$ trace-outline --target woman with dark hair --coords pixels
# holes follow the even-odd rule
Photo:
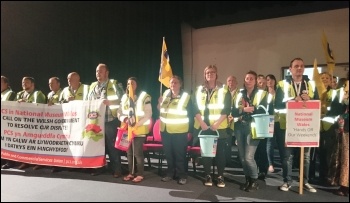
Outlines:
[[[346,83],[348,80],[347,78],[340,78],[338,82],[336,90],[337,89],[341,89],[339,88],[345,87]]]
[[[134,137],[130,146],[127,152],[129,174],[122,179],[125,181],[129,181],[131,180],[136,183],[141,182],[144,178],[143,174],[144,170],[144,161],[143,144],[146,140],[146,136],[149,132],[151,121],[152,114],[151,97],[144,91],[138,91],[138,85],[136,77],[130,77],[127,81],[127,87],[126,92],[123,96],[121,100],[121,105],[118,111],[118,117],[124,126],[124,128],[126,124],[128,128],[132,128],[132,130]],[[135,120],[131,121],[130,115],[131,103],[134,103],[134,109],[132,110],[135,116]],[[136,158],[137,172],[135,169],[135,160]]]
[[[269,166],[268,168],[268,172],[274,172],[274,149],[276,136],[279,136],[279,129],[278,114],[276,113],[274,113],[274,129],[273,138],[267,138],[266,148],[268,161]],[[269,74],[266,76],[267,86],[267,90],[269,94],[273,96],[272,99],[271,103],[274,103],[275,96],[277,84],[277,81],[274,75],[273,74]],[[280,154],[282,151],[284,150],[280,150]]]
[[[250,191],[258,190],[259,186],[257,182],[258,176],[258,170],[257,164],[254,158],[260,139],[253,139],[252,133],[254,129],[251,128],[251,124],[253,123],[253,119],[252,115],[257,114],[266,114],[265,109],[258,107],[263,106],[266,108],[269,104],[268,110],[271,115],[273,110],[270,104],[268,102],[268,93],[264,90],[259,90],[257,86],[257,76],[256,72],[252,71],[248,71],[245,76],[244,81],[244,87],[242,91],[237,96],[232,109],[232,114],[234,118],[238,118],[238,120],[235,124],[235,134],[237,141],[239,156],[241,160],[243,167],[243,171],[245,175],[246,181],[239,189],[249,192]]]

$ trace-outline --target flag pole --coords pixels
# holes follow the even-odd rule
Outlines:
[[[164,57],[162,56],[164,55],[163,51],[163,47],[165,39],[165,37],[163,37],[162,45],[161,58],[160,69],[161,71],[159,73],[159,77],[163,76],[162,75],[162,70],[163,72],[162,67],[164,61],[163,60]],[[162,96],[162,86],[163,86],[161,82],[160,84],[160,96]]]
[[[165,40],[165,37],[163,36],[162,46],[161,57],[160,69],[161,71],[159,73],[159,77],[163,76],[162,75],[162,70],[163,72],[162,66],[164,61],[163,61],[164,59],[163,54],[164,56],[163,50],[164,52],[163,48]],[[164,83],[160,82],[160,98],[162,95],[162,88],[163,84]],[[160,112],[160,107],[158,110],[159,111],[158,118],[160,122],[160,115],[161,117]],[[159,127],[159,132],[157,133],[161,134],[160,128]]]

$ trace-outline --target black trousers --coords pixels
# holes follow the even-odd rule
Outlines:
[[[258,169],[259,173],[263,173],[267,174],[268,169],[269,165],[267,154],[266,145],[267,147],[267,138],[263,138],[265,139],[261,139],[259,143],[254,157],[257,164]]]
[[[188,133],[179,133],[173,134],[166,132],[161,132],[163,146],[163,150],[165,154],[167,163],[167,169],[166,176],[170,177],[187,178],[187,174],[186,170],[187,168],[186,164],[188,164],[186,157],[187,151],[188,138]]]
[[[105,148],[106,154],[108,154],[109,155],[110,165],[109,165],[113,173],[120,173],[122,172],[121,165],[121,159],[120,152],[119,150],[115,148],[115,144],[117,131],[117,127],[121,124],[120,123],[118,119],[115,119],[109,122],[105,122]]]

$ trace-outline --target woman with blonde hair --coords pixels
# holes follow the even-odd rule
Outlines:
[[[217,143],[217,150],[215,156],[218,172],[217,183],[217,187],[223,188],[225,185],[223,173],[226,165],[226,153],[228,142],[228,135],[227,131],[228,125],[228,120],[227,116],[230,114],[231,106],[231,95],[226,86],[216,80],[218,79],[217,71],[217,67],[214,65],[209,65],[204,70],[204,84],[198,87],[195,94],[195,116],[193,145],[198,145],[198,136],[201,131],[203,135],[207,135],[220,134]],[[205,174],[205,180],[204,182],[205,186],[212,186],[213,182],[210,174],[213,161],[213,157],[202,157]]]

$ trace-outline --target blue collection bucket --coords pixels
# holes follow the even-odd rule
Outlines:
[[[216,134],[204,135],[200,134],[202,133],[202,130],[201,130],[198,135],[198,137],[200,142],[201,156],[204,157],[214,157],[216,156],[217,146],[217,142],[219,135],[218,131],[216,131]]]
[[[266,114],[256,114],[251,116],[254,118],[254,119],[256,131],[256,138],[267,138],[272,137],[269,129],[270,127],[271,117],[272,119],[274,118],[270,116],[267,111],[263,106],[259,106],[259,107],[263,107],[266,112]]]

